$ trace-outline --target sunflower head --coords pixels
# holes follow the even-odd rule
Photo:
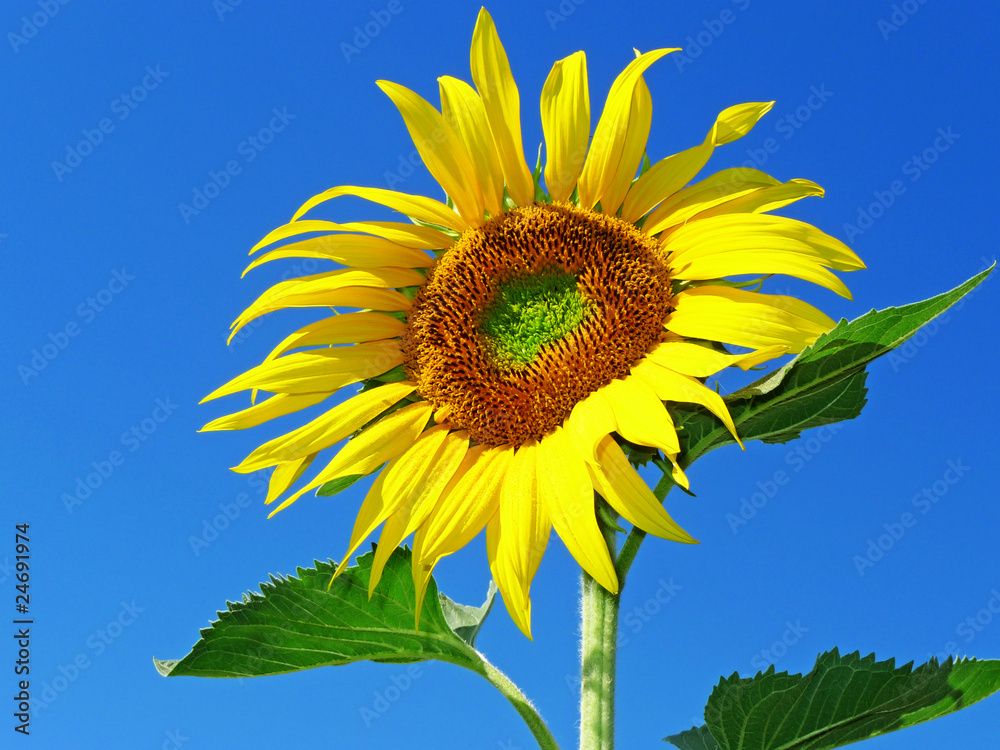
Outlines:
[[[787,274],[850,296],[835,273],[864,267],[852,250],[813,226],[766,213],[823,190],[805,179],[782,182],[754,169],[727,169],[692,183],[715,149],[748,133],[772,103],[747,103],[720,112],[702,143],[642,167],[653,109],[643,72],[673,48],[637,54],[613,83],[600,117],[592,129],[585,55],[582,51],[556,62],[542,89],[541,115],[546,155],[545,169],[532,174],[522,153],[519,92],[492,20],[483,9],[472,36],[472,85],[447,76],[440,79],[440,110],[398,83],[378,82],[400,112],[421,157],[448,197],[447,202],[375,188],[335,187],[307,201],[290,222],[269,234],[251,252],[294,238],[254,260],[251,265],[298,256],[327,261],[331,270],[275,284],[236,319],[233,332],[265,313],[292,307],[359,309],[320,319],[287,336],[262,363],[213,392],[208,399],[244,390],[272,393],[268,399],[206,425],[206,430],[241,429],[310,407],[355,383],[364,387],[297,429],[264,443],[234,469],[242,473],[272,467],[268,504],[292,490],[320,453],[346,441],[323,468],[278,505],[276,513],[310,490],[334,480],[376,474],[360,509],[341,568],[364,540],[382,525],[370,582],[373,592],[392,550],[413,534],[413,576],[421,599],[435,564],[486,530],[489,564],[512,619],[530,636],[530,587],[553,527],[582,568],[611,592],[618,589],[613,560],[595,514],[597,501],[648,533],[681,542],[695,541],[677,525],[628,462],[623,444],[658,450],[674,465],[673,480],[687,488],[669,403],[700,404],[737,434],[725,403],[703,380],[728,367],[748,368],[786,353],[797,353],[834,325],[821,311],[795,298],[751,291],[727,278]],[[343,194],[357,196],[399,211],[411,222],[363,221],[345,224],[302,218],[312,207]]]

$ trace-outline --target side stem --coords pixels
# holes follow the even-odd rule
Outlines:
[[[580,750],[613,750],[614,740],[615,685],[619,595],[610,593],[587,573],[582,573],[582,615],[581,658],[582,662]],[[602,525],[602,530],[613,557],[615,552],[615,531]]]
[[[541,750],[559,750],[559,746],[544,721],[529,700],[521,691],[505,674],[488,662],[482,654],[477,654],[482,662],[483,676],[501,692],[514,707],[530,729]]]

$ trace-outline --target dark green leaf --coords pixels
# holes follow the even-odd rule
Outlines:
[[[709,699],[705,712],[707,727],[721,750],[828,750],[904,728],[960,710],[1000,690],[1000,660],[980,661],[969,659],[939,663],[935,659],[913,670],[912,663],[896,669],[894,660],[877,662],[873,654],[863,658],[856,652],[843,657],[835,650],[821,655],[809,675],[776,673],[773,667],[746,680],[735,674],[719,683]]]
[[[452,630],[470,646],[474,647],[476,638],[486,618],[489,614],[494,604],[496,594],[498,590],[495,583],[491,580],[485,603],[478,607],[467,605],[458,604],[442,593],[439,593],[441,607],[445,618]]]
[[[956,303],[986,278],[992,270],[992,266],[955,289],[924,301],[900,307],[870,312],[853,321],[843,320],[781,369],[730,395],[726,400],[741,438],[781,444],[798,437],[802,430],[857,417],[866,402],[865,367],[872,361],[902,344],[921,327]],[[676,407],[674,412],[682,440],[681,462],[686,466],[708,451],[734,441],[723,425],[702,408]]]
[[[261,586],[261,593],[245,594],[241,602],[227,603],[227,611],[219,613],[219,619],[205,629],[189,654],[179,661],[153,661],[164,676],[245,677],[286,673],[321,666],[340,665],[366,659],[380,662],[403,663],[437,659],[461,665],[483,674],[483,662],[475,650],[452,629],[442,608],[434,580],[429,583],[421,615],[419,631],[415,630],[415,596],[408,549],[397,549],[391,557],[371,600],[368,596],[368,583],[374,552],[358,558],[356,566],[349,567],[328,588],[335,566],[332,562],[317,562],[315,568],[297,570],[297,577],[273,577]]]
[[[665,741],[669,742],[682,750],[719,750],[719,746],[711,734],[706,726],[702,726],[693,728],[684,732],[665,738]]]
[[[708,730],[706,726],[693,727],[685,732],[678,734],[673,734],[668,737],[664,737],[664,742],[668,742],[682,750],[719,750],[719,744]]]

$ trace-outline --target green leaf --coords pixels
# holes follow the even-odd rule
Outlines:
[[[450,626],[433,580],[429,582],[418,631],[414,629],[415,597],[408,549],[395,550],[372,597],[368,598],[368,584],[374,553],[364,555],[329,585],[336,564],[317,561],[314,568],[297,570],[297,577],[273,577],[261,586],[261,593],[247,593],[241,602],[230,603],[211,626],[201,631],[201,637],[189,654],[179,661],[153,661],[164,676],[243,677],[279,674],[317,667],[341,665],[361,660],[396,663],[407,663],[433,659],[454,663],[484,674],[485,666],[479,654]]]
[[[878,663],[873,655],[862,658],[857,652],[842,657],[836,649],[819,656],[813,670],[805,676],[776,673],[773,666],[752,678],[741,679],[737,673],[721,681],[710,696],[705,712],[707,727],[721,750],[828,750],[908,727],[960,710],[1000,690],[1000,660],[949,660],[940,665],[935,659],[913,670],[912,663],[896,669],[894,659]],[[692,732],[676,736],[685,742]]]
[[[324,484],[316,491],[316,496],[330,497],[334,496],[345,490],[362,478],[368,475],[360,474],[356,474],[338,478]]]
[[[445,618],[451,629],[471,647],[474,647],[476,638],[486,618],[492,609],[498,589],[493,581],[491,580],[485,603],[478,607],[467,605],[458,604],[442,593],[439,593],[441,607]]]
[[[700,727],[696,727],[681,733],[667,737],[665,741],[669,742],[682,750],[719,750],[719,746],[705,725]]]
[[[742,440],[760,440],[767,443],[782,443],[798,437],[803,430],[857,417],[866,402],[865,367],[874,360],[902,344],[921,327],[944,312],[984,280],[992,272],[992,266],[954,289],[924,301],[900,307],[870,312],[853,321],[841,320],[834,329],[824,335],[785,366],[725,398]],[[682,464],[686,466],[708,451],[734,441],[724,426],[704,409],[693,407],[678,407],[673,409],[682,440]]]

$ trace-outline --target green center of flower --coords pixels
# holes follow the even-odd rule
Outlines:
[[[530,364],[545,345],[560,339],[576,330],[588,314],[589,304],[580,292],[575,275],[562,269],[552,268],[538,273],[509,280],[500,285],[493,301],[484,313],[481,329],[488,339],[493,359],[501,367],[516,367]]]

